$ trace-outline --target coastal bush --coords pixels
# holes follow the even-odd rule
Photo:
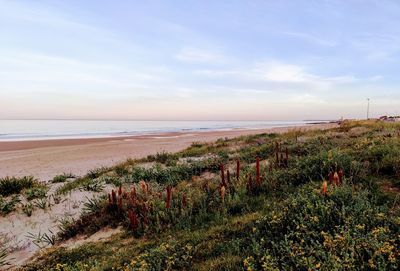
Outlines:
[[[115,166],[114,165],[113,169],[115,173],[116,173],[118,177],[123,177],[123,176],[128,174],[129,172],[128,168],[123,164],[119,164]]]
[[[8,196],[14,194],[19,194],[23,189],[30,188],[31,188],[39,183],[38,182],[33,176],[27,176],[19,178],[15,177],[10,177],[0,178],[0,195],[3,196]]]
[[[82,210],[83,214],[95,213],[100,211],[105,205],[105,197],[99,198],[94,197],[92,198],[87,198],[86,196],[86,201],[83,205],[83,206]]]
[[[33,241],[31,242],[37,246],[37,247],[42,248],[53,245],[56,243],[56,236],[50,229],[48,233],[43,233],[39,232],[38,234],[28,233],[27,237]]]
[[[210,150],[209,145],[205,144],[207,143],[193,142],[190,147],[178,153],[180,156],[185,157],[194,157],[201,156],[207,154]]]
[[[10,264],[7,259],[8,255],[7,243],[5,241],[1,240],[0,241],[0,268],[7,266],[11,265]]]
[[[88,179],[95,179],[99,177],[112,169],[108,168],[110,167],[99,167],[101,168],[94,169],[89,171],[85,176]]]
[[[64,173],[59,175],[58,175],[54,177],[51,181],[53,183],[62,183],[66,181],[68,180],[66,179],[72,178],[70,179],[75,178],[77,177],[71,173]]]
[[[37,207],[41,209],[44,210],[48,207],[50,207],[50,203],[48,202],[46,198],[42,198],[38,199],[37,198],[34,202],[33,200],[33,204],[36,208]]]
[[[32,214],[34,209],[34,207],[32,203],[26,203],[28,204],[23,204],[22,206],[22,210],[29,218]]]
[[[65,183],[56,190],[56,194],[59,195],[63,195],[68,193],[76,189],[82,188],[83,187],[88,186],[90,187],[93,181],[93,179],[91,179],[88,177],[81,177],[74,180],[75,181],[67,182]]]
[[[154,165],[153,167],[147,169],[142,167],[135,167],[132,172],[129,178],[130,182],[138,182],[142,180],[147,182],[152,181],[157,182],[161,184],[176,184],[183,180],[191,180],[192,176],[197,176],[207,171],[214,171],[218,170],[220,162],[218,159],[207,159],[200,161],[195,161],[189,164],[182,164],[170,167],[164,168],[159,164]]]
[[[388,205],[379,205],[368,190],[356,190],[351,186],[345,185],[341,187],[329,189],[328,195],[324,197],[319,193],[319,189],[314,184],[304,186],[282,203],[278,204],[271,204],[267,213],[263,218],[256,222],[253,232],[249,237],[248,243],[254,244],[244,262],[245,267],[260,270],[266,267],[278,270],[310,270],[321,269],[325,270],[342,269],[360,269],[397,270],[400,264],[400,255],[397,249],[400,245],[399,230],[400,221],[398,216],[386,217],[385,215],[388,211]]]
[[[29,201],[33,199],[46,197],[46,196],[48,189],[45,185],[36,185],[36,186],[24,190],[24,193],[27,200]]]
[[[104,183],[96,179],[92,179],[82,183],[80,189],[82,190],[95,192],[99,192],[103,191],[104,187],[105,187]]]
[[[11,197],[13,198],[8,199],[8,200],[0,196],[0,214],[4,216],[12,212],[16,209],[16,205],[20,202],[19,195],[15,195]]]
[[[361,155],[364,160],[369,162],[370,166],[370,171],[375,174],[382,174],[394,176],[400,176],[400,139],[397,144],[393,142],[383,144],[382,142],[378,142],[371,146],[367,149],[362,151]]]
[[[344,174],[348,180],[354,179],[358,181],[362,181],[366,179],[368,172],[361,162],[355,157],[341,150],[331,150],[329,151],[322,151],[316,154],[298,158],[295,166],[298,173],[297,178],[293,179],[294,184],[306,183],[312,180],[321,180],[328,179],[328,173],[343,170]]]
[[[259,157],[261,160],[266,159],[270,157],[274,154],[275,149],[275,145],[274,142],[269,141],[271,142],[266,142],[256,146],[248,146],[242,147],[239,151],[239,159],[244,162],[249,163],[253,163],[255,158],[255,157]]]
[[[162,152],[158,152],[154,155],[148,155],[147,157],[147,161],[150,162],[156,162],[168,165],[172,165],[176,163],[178,159],[178,156],[175,154],[164,151]]]
[[[97,179],[98,181],[107,184],[112,184],[116,187],[118,187],[120,186],[125,182],[124,177],[114,176],[103,175]]]

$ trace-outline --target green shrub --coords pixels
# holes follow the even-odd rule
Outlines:
[[[26,203],[28,204],[24,204],[22,207],[22,210],[29,218],[32,214],[34,209],[34,205],[33,207],[32,203]]]
[[[246,267],[261,269],[265,266],[279,270],[314,270],[319,268],[326,270],[346,269],[351,270],[368,270],[372,269],[387,270],[397,270],[400,264],[399,252],[396,248],[400,245],[399,235],[400,231],[398,215],[391,217],[385,216],[389,208],[385,205],[378,205],[373,196],[368,190],[354,190],[350,185],[334,189],[330,188],[327,197],[320,195],[319,188],[315,189],[313,185],[307,185],[289,197],[283,204],[271,205],[266,216],[257,222],[253,235],[249,236],[249,242],[254,244],[245,260]]]
[[[27,200],[30,200],[38,198],[42,198],[46,197],[46,196],[48,189],[46,186],[42,185],[36,185],[36,186],[24,190],[24,194],[25,194]]]
[[[164,151],[160,153],[156,153],[155,155],[148,155],[147,157],[147,161],[150,162],[156,162],[164,164],[170,164],[170,165],[174,164],[178,160],[178,156],[175,154],[170,153],[165,151]]]
[[[128,181],[134,182],[138,182],[142,180],[146,181],[150,181],[157,182],[161,184],[176,184],[183,180],[191,180],[192,176],[197,176],[207,171],[214,171],[218,170],[221,161],[217,159],[206,159],[208,160],[196,161],[189,164],[183,164],[165,168],[158,164],[148,169],[141,167],[136,167],[133,169]]]
[[[9,200],[2,198],[4,197],[0,196],[0,214],[4,216],[13,211],[16,209],[16,205],[20,202],[19,195],[15,195],[10,199]]]
[[[53,183],[61,183],[66,181],[67,179],[72,178],[76,178],[76,176],[71,173],[63,173],[63,174],[55,176],[51,181]]]
[[[109,171],[110,171],[110,168],[106,167],[99,167],[101,168],[94,169],[89,171],[85,176],[86,178],[91,179],[95,179],[99,177]]]
[[[8,254],[8,250],[5,243],[1,242],[0,245],[0,268],[7,266],[11,265],[10,264],[7,259]]]
[[[343,170],[345,177],[350,180],[355,179],[358,181],[364,181],[367,177],[368,171],[358,159],[358,158],[351,155],[345,152],[337,150],[330,151],[322,151],[315,155],[311,155],[304,157],[300,157],[297,161],[295,165],[298,171],[297,179],[293,179],[295,185],[308,182],[311,180],[320,180],[327,179],[330,172],[341,170]]]
[[[37,179],[31,176],[20,177],[22,178],[13,177],[9,177],[1,178],[0,181],[0,195],[2,196],[6,196],[14,194],[19,194],[23,189],[30,188],[37,184],[38,184]]]

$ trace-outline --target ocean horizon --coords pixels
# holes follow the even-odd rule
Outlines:
[[[255,129],[284,127],[306,125],[318,122],[328,122],[331,120],[289,120],[281,121],[277,120],[271,121],[203,121],[199,120],[187,121],[171,121],[163,120],[161,121],[151,120],[55,120],[0,120],[0,141],[19,141],[38,140],[61,139],[88,138],[114,137],[125,136],[146,135],[177,132],[194,132],[217,131],[240,129]]]

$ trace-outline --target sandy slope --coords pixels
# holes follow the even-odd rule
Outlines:
[[[43,181],[47,181],[56,175],[64,172],[82,175],[91,169],[102,166],[110,166],[114,164],[125,160],[128,158],[137,158],[163,151],[174,152],[182,150],[189,146],[193,142],[199,141],[206,142],[213,141],[219,138],[230,137],[267,132],[276,132],[281,133],[293,129],[324,129],[333,127],[337,124],[316,124],[297,128],[291,127],[254,130],[241,130],[221,131],[190,133],[175,133],[146,136],[139,136],[112,138],[84,139],[53,140],[18,142],[0,142],[0,177],[9,176],[17,176],[32,175],[39,178]]]
[[[89,170],[102,165],[111,165],[130,157],[140,157],[163,150],[174,152],[185,148],[195,141],[213,141],[222,137],[233,137],[241,135],[268,132],[284,132],[295,128],[273,128],[275,129],[261,130],[231,131],[217,132],[168,134],[125,138],[77,140],[61,140],[29,142],[0,143],[0,175],[22,175],[31,174],[47,181],[56,174],[64,172],[72,172],[76,174],[84,174]],[[60,203],[52,202],[51,197],[47,199],[53,205],[45,210],[36,208],[32,216],[28,217],[19,210],[4,217],[0,216],[0,237],[7,237],[10,241],[9,245],[15,248],[9,257],[13,267],[21,265],[39,250],[27,236],[31,233],[36,235],[40,232],[48,234],[50,230],[55,234],[58,230],[59,220],[66,217],[77,218],[81,212],[84,202],[98,193],[76,190],[63,197]],[[100,238],[105,238],[115,232],[107,230],[87,239],[80,237],[72,240],[68,243],[62,245],[71,245],[75,242],[84,242]],[[337,124],[324,124],[301,127],[301,129],[323,129],[335,127]],[[50,184],[48,195],[52,195],[60,184]],[[110,186],[105,188],[110,191]]]

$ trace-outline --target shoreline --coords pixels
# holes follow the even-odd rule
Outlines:
[[[322,124],[315,124],[258,129],[235,129],[219,131],[174,132],[170,132],[147,135],[141,135],[95,138],[38,140],[26,141],[6,141],[0,142],[0,178],[7,176],[15,176],[19,177],[27,175],[32,175],[38,178],[42,181],[47,181],[51,179],[56,175],[64,173],[72,173],[79,176],[85,174],[92,169],[103,166],[111,166],[124,161],[130,158],[141,158],[151,154],[164,151],[171,152],[178,152],[188,147],[194,142],[211,142],[221,138],[230,138],[254,134],[265,133],[282,133],[296,129],[308,130],[313,129],[329,129],[337,126],[337,123],[324,123]]]

